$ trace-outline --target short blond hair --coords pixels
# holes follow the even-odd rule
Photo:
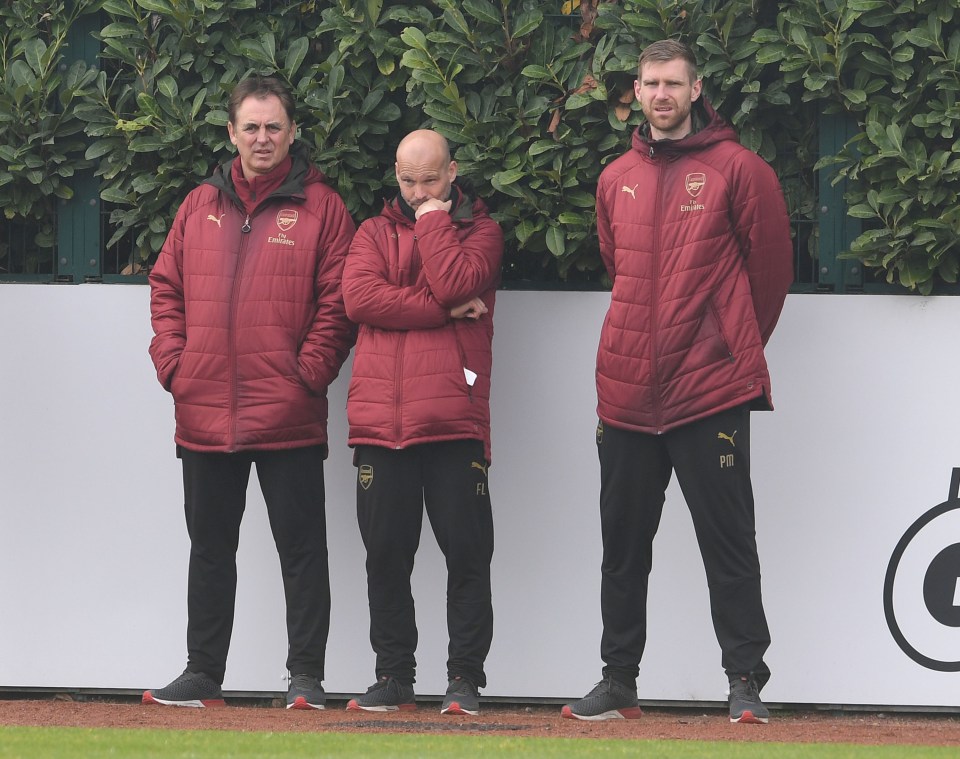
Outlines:
[[[639,57],[638,66],[638,79],[642,79],[642,71],[645,64],[649,62],[656,62],[663,63],[679,59],[683,60],[687,63],[691,82],[696,81],[698,77],[696,56],[692,49],[686,44],[678,40],[667,39],[652,43],[645,48]]]

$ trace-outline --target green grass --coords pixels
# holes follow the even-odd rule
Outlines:
[[[227,758],[286,759],[334,757],[375,757],[381,759],[400,757],[437,757],[494,755],[501,757],[571,758],[637,756],[647,759],[811,759],[957,759],[957,747],[866,746],[843,744],[802,744],[540,738],[322,733],[292,733],[118,729],[0,727],[0,759],[84,759],[88,757],[180,759],[216,759]]]

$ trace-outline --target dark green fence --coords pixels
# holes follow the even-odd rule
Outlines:
[[[99,199],[98,183],[91,173],[76,176],[73,199],[59,202],[55,219],[50,220],[57,230],[55,248],[41,247],[34,241],[40,225],[0,219],[0,281],[80,283],[87,282],[144,283],[145,271],[131,264],[132,242],[124,238],[109,248],[104,245],[114,233],[109,221],[110,206]],[[843,196],[844,184],[831,185],[829,171],[822,171],[817,179],[818,195],[818,214],[813,220],[796,216],[793,220],[794,252],[794,292],[856,292],[873,289],[869,282],[864,283],[863,268],[858,261],[838,258],[861,231],[860,221],[848,215]],[[850,128],[836,117],[824,116],[819,123],[821,154],[835,154],[850,136]],[[508,287],[523,287],[522,282],[511,282],[509,278],[503,283]]]

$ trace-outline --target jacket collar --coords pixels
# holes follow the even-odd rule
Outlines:
[[[689,134],[679,140],[655,140],[650,137],[649,124],[644,123],[635,130],[632,140],[632,148],[641,153],[652,157],[656,154],[676,155],[695,151],[726,140],[739,141],[736,132],[722,116],[716,112],[704,95],[693,104],[691,111],[692,130]]]
[[[290,150],[290,168],[286,176],[278,186],[263,199],[282,197],[301,200],[305,197],[304,190],[307,185],[317,182],[325,182],[326,178],[309,160],[307,150],[299,141],[295,141]],[[212,176],[205,180],[202,184],[210,184],[225,193],[239,208],[247,208],[236,188],[232,175],[233,165],[239,158],[233,157],[216,168]]]
[[[276,190],[283,184],[292,167],[292,158],[288,155],[279,164],[266,174],[249,178],[243,176],[242,162],[238,157],[232,163],[230,178],[236,194],[248,212],[251,213]]]

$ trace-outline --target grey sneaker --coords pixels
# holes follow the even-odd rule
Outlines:
[[[207,674],[184,671],[181,675],[166,686],[156,690],[148,690],[143,693],[142,704],[153,704],[169,706],[196,707],[206,707],[225,706],[220,686]]]
[[[458,676],[450,680],[441,709],[441,714],[478,716],[479,712],[478,688],[470,681],[462,677]]]
[[[326,696],[318,678],[305,674],[298,674],[291,678],[286,700],[286,709],[310,710],[323,710],[325,706]]]
[[[636,690],[608,676],[600,682],[583,698],[562,708],[561,717],[591,721],[614,719],[638,719],[643,715],[638,703]]]
[[[729,693],[728,698],[730,719],[730,723],[753,723],[766,724],[769,720],[769,711],[760,699],[759,690],[756,679],[752,675],[732,676],[729,681]]]
[[[377,682],[368,688],[365,694],[349,701],[346,707],[347,710],[358,710],[378,712],[403,711],[415,710],[416,708],[413,686],[402,682],[393,677],[384,675],[379,678]]]

